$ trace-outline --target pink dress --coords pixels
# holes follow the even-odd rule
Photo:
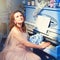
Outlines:
[[[27,34],[26,33],[22,33],[19,31],[17,31],[14,27],[9,34],[7,39],[6,42],[5,48],[3,50],[0,54],[0,60],[41,60],[41,58],[37,55],[32,52],[31,49],[23,45],[22,45],[20,41],[25,40],[29,39],[28,38]],[[17,32],[19,34],[16,34]],[[15,32],[16,30],[16,33]]]

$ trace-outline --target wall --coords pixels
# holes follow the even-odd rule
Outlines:
[[[22,2],[22,0],[7,0],[7,7],[10,12],[17,9],[20,9],[20,7],[23,7]]]
[[[9,32],[8,23],[9,25],[9,16],[12,11],[20,9],[19,10],[22,9],[20,10],[25,11],[23,10],[24,8],[22,2],[22,0],[0,0],[0,42],[2,38],[3,37],[7,37],[7,36]],[[20,8],[20,7],[21,7],[22,8]]]

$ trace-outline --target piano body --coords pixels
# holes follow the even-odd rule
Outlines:
[[[25,23],[27,28],[28,33],[33,34],[38,33],[42,34],[46,42],[47,41],[51,42],[51,45],[43,50],[43,51],[52,56],[56,58],[56,60],[59,60],[60,58],[60,17],[59,19],[60,15],[60,8],[55,8],[45,7],[39,12],[37,16],[34,16],[33,13],[35,11],[35,7],[33,6],[24,6],[26,7],[26,11],[25,16],[26,14],[26,19]],[[50,21],[49,22],[48,26],[46,28],[48,29],[44,32],[45,31],[40,31],[37,26],[36,23],[37,18],[38,16],[42,16],[42,18],[46,17],[49,18]],[[40,18],[39,22],[41,20]],[[44,22],[40,23],[43,24],[43,23]],[[46,22],[45,22],[46,24],[48,23]],[[38,22],[37,24],[39,25]],[[45,19],[44,18],[44,20],[45,20]],[[41,26],[41,25],[40,24],[40,26]],[[44,25],[44,27],[45,27],[45,26]],[[42,42],[43,42],[43,41],[42,40]]]

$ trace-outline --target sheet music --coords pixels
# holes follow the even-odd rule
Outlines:
[[[50,22],[50,18],[46,16],[44,16],[38,15],[37,19],[36,20],[36,24],[38,31],[43,32],[41,33],[46,33]]]

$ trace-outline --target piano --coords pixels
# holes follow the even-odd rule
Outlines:
[[[38,13],[38,15],[35,17],[33,16],[33,12],[35,9],[33,6],[26,6],[26,20],[25,23],[27,28],[27,32],[32,35],[36,34],[36,33],[39,33],[42,34],[43,37],[44,37],[44,40],[42,41],[43,42],[43,41],[48,41],[51,42],[51,45],[44,49],[43,51],[46,53],[54,57],[56,60],[59,60],[60,59],[60,18],[59,17],[60,17],[60,8],[50,8],[50,7],[45,7]],[[46,17],[49,18],[49,22],[48,22],[48,25],[46,27],[47,30],[44,31],[44,27],[43,30],[40,30],[41,28],[39,28],[39,24],[37,23],[37,25],[36,25],[36,22],[38,20],[40,21],[41,19],[40,20],[39,19],[36,19],[38,16],[42,16],[43,18]],[[45,25],[43,24],[43,22],[41,24],[43,24],[45,28]],[[28,13],[28,12],[31,12],[31,13]],[[47,24],[47,22],[45,22]],[[45,19],[44,19],[45,20]],[[38,26],[37,25],[38,25]],[[41,26],[41,25],[40,26]],[[43,26],[42,27],[43,27]]]

